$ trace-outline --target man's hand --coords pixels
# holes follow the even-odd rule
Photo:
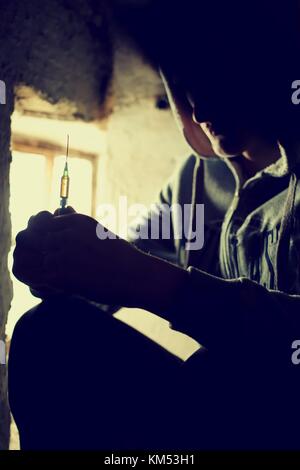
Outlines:
[[[97,237],[96,231],[98,222],[90,217],[75,213],[58,216],[54,216],[48,212],[43,212],[30,219],[27,229],[21,232],[17,236],[13,270],[14,275],[21,281],[35,289],[46,288],[53,292],[60,291],[70,294],[80,295],[102,303],[145,308],[156,313],[161,313],[171,300],[183,278],[184,271],[170,264],[145,254],[126,241],[115,236],[101,240]]]
[[[54,216],[48,212],[42,212],[29,220],[27,229],[19,233],[16,240],[16,248],[14,254],[13,274],[21,281],[37,290],[62,291],[66,293],[81,295],[93,300],[97,300],[107,303],[116,302],[128,279],[128,274],[134,271],[129,269],[133,262],[138,251],[130,244],[118,238],[101,240],[96,235],[97,221],[87,216],[75,213]]]

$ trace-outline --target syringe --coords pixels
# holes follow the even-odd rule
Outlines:
[[[66,157],[64,171],[61,179],[60,196],[60,205],[61,209],[65,209],[67,206],[68,201],[69,193],[70,180],[68,170],[68,162],[69,142],[69,135],[67,135],[67,144]]]

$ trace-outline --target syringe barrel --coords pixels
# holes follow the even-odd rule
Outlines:
[[[63,198],[68,198],[69,194],[69,184],[70,180],[68,176],[64,176],[61,178],[61,182],[60,197]]]

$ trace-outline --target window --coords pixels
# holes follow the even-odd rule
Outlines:
[[[60,189],[60,180],[64,169],[65,157],[63,153],[65,149],[39,145],[35,146],[23,143],[14,145],[13,152],[13,160],[11,164],[10,179],[10,187],[11,191],[10,208],[12,223],[12,247],[9,257],[9,269],[12,269],[12,254],[14,249],[16,234],[27,226],[28,219],[33,215],[42,210],[48,210],[52,212],[59,207],[60,199],[59,195]],[[69,156],[70,190],[69,204],[78,212],[93,216],[95,211],[95,183],[97,158],[91,155],[75,152],[70,149]],[[27,286],[18,281],[13,277],[14,296],[9,314],[7,328],[7,335],[11,336],[15,323],[22,314],[36,304],[39,300],[32,296]]]

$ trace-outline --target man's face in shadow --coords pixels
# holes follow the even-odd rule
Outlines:
[[[173,77],[169,74],[162,72],[169,99],[178,124],[187,142],[196,153],[203,157],[217,156],[224,157],[239,155],[248,150],[255,140],[262,137],[263,129],[261,122],[261,117],[256,119],[259,113],[259,103],[255,103],[258,94],[253,90],[249,91],[245,84],[245,89],[239,84],[232,83],[228,86],[222,86],[222,73],[219,74],[219,86],[215,83],[216,88],[214,92],[214,79],[208,87],[199,80],[199,87],[189,87]],[[224,94],[220,93],[220,87]]]

